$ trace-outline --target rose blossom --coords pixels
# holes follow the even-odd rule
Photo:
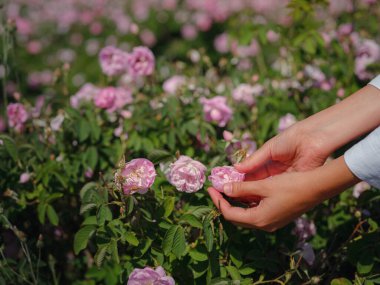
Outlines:
[[[74,108],[78,108],[82,103],[87,102],[93,100],[93,99],[97,93],[101,90],[93,85],[94,84],[89,83],[85,83],[75,95],[71,96],[70,101],[70,105]]]
[[[240,84],[233,90],[232,95],[233,99],[237,102],[241,102],[245,103],[249,106],[251,106],[255,104],[255,96],[260,95],[260,94],[263,90],[262,86],[260,85],[252,86],[248,84]]]
[[[224,127],[230,120],[232,116],[232,110],[227,104],[227,98],[226,98],[222,96],[217,96],[210,99],[204,98],[205,97],[200,98],[200,102],[203,106],[203,110],[205,118],[205,120],[209,122],[213,122],[217,123],[219,127]]]
[[[126,195],[132,194],[136,192],[143,194],[151,187],[154,182],[156,176],[156,172],[154,166],[152,162],[146,159],[142,158],[137,158],[139,159],[134,159],[127,163],[124,168],[119,171],[115,174],[115,180],[117,184],[120,184],[123,190]]]
[[[95,96],[94,98],[94,102],[97,107],[104,109],[109,109],[113,108],[116,100],[116,88],[112,87],[106,87],[98,92]]]
[[[152,52],[149,48],[142,46],[138,46],[140,47],[135,47],[132,52],[128,57],[128,69],[130,74],[134,76],[147,76],[152,74],[154,70],[155,66],[155,58]]]
[[[294,221],[295,223],[295,227],[293,231],[293,235],[294,233],[298,238],[301,241],[305,241],[316,234],[316,229],[315,225],[313,221],[309,221],[307,218],[303,217],[299,217]]]
[[[116,97],[113,106],[106,111],[111,112],[113,112],[117,110],[121,110],[125,105],[130,104],[133,102],[132,93],[130,89],[118,87],[116,88],[115,89],[115,93]]]
[[[160,266],[155,269],[155,270],[149,267],[146,267],[142,269],[137,268],[133,270],[129,277],[127,285],[175,285],[175,282],[173,278],[169,276],[166,276],[164,269]]]
[[[28,118],[28,114],[24,106],[20,103],[12,103],[8,105],[7,109],[8,123],[10,127],[15,129],[18,132],[22,132],[24,125]]]
[[[109,76],[117,76],[122,74],[126,72],[128,67],[128,54],[125,52],[119,49],[112,46],[107,46],[100,51],[99,55],[99,59],[100,63],[103,73]]]
[[[245,133],[239,141],[232,142],[226,149],[227,156],[231,163],[237,163],[239,159],[241,159],[247,157],[251,155],[255,152],[257,148],[257,144],[256,143],[251,137],[249,133]]]
[[[28,182],[30,179],[30,173],[26,172],[22,173],[20,176],[19,183],[23,184]]]
[[[167,79],[163,84],[163,89],[166,93],[171,94],[175,94],[180,87],[185,84],[186,80],[185,76],[175,75]]]
[[[206,179],[205,175],[206,167],[201,163],[187,156],[180,156],[176,162],[170,164],[167,174],[167,178],[170,183],[171,184],[176,187],[177,190],[182,192],[191,193],[195,192],[201,189]]]
[[[372,188],[371,187],[367,182],[363,181],[356,184],[353,189],[353,197],[358,198],[363,192],[368,190]]]
[[[297,120],[294,115],[293,115],[289,113],[284,116],[280,118],[278,127],[278,131],[279,133],[284,131],[291,126],[297,122]]]
[[[221,192],[223,192],[223,188],[226,183],[235,182],[240,182],[244,180],[246,174],[238,172],[234,167],[230,166],[223,166],[221,167],[216,167],[211,170],[211,174],[208,178],[212,183],[213,187],[217,190]]]

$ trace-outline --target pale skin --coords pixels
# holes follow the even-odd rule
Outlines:
[[[214,203],[219,209],[226,220],[242,226],[260,229],[271,232],[285,225],[323,201],[336,195],[360,181],[350,170],[346,164],[342,156],[325,164],[327,158],[337,149],[358,137],[371,131],[380,125],[380,90],[369,84],[341,102],[318,113],[294,125],[285,131],[266,142],[259,150],[235,167],[239,172],[247,173],[245,182],[225,184],[224,193],[228,196],[236,199],[255,200],[259,197],[260,201],[258,205],[248,208],[232,207],[220,192],[211,187],[208,191]]]

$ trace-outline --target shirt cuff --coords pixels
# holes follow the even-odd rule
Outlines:
[[[379,89],[380,89],[380,75],[376,76],[373,80],[371,80],[368,84],[373,86]]]
[[[375,187],[380,189],[380,127],[378,127],[364,139],[356,144],[347,151],[345,152],[344,157],[346,163],[351,172],[360,179]]]

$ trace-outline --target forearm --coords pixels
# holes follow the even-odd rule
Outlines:
[[[299,123],[299,128],[304,132],[310,132],[317,136],[322,143],[321,147],[326,154],[330,154],[340,147],[360,136],[367,133],[380,125],[380,90],[370,85],[369,84],[341,102],[322,111],[310,117]]]
[[[360,181],[350,170],[347,165],[345,161],[343,156],[342,156],[328,163],[321,167],[309,172],[308,178],[310,185],[313,185],[312,188],[314,198],[321,202],[334,196],[342,192],[346,189],[354,185]]]

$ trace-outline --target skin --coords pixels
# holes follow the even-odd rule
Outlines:
[[[370,85],[368,85],[341,102],[318,113],[294,125],[282,133],[266,142],[262,147],[240,164],[234,165],[237,170],[246,174],[246,181],[237,183],[226,184],[223,191],[226,195],[239,200],[256,201],[259,196],[261,200],[258,205],[247,209],[231,206],[217,190],[209,187],[208,191],[214,203],[218,207],[225,218],[234,223],[246,227],[256,228],[268,231],[273,231],[285,225],[323,201],[340,193],[360,180],[352,174],[345,162],[343,156],[325,164],[326,160],[334,151],[356,138],[369,132],[380,125],[380,90]]]

